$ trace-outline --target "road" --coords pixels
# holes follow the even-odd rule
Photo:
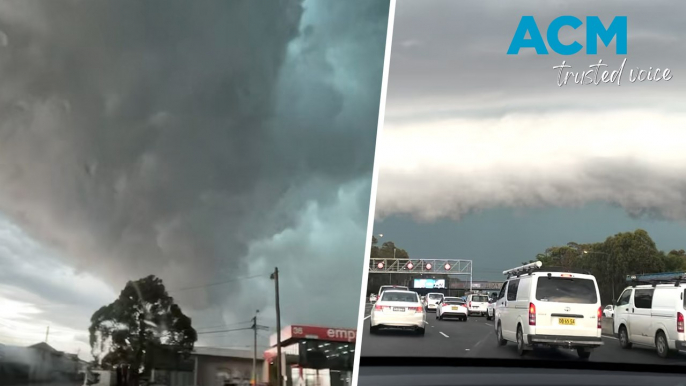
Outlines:
[[[368,303],[365,312],[365,320],[361,342],[361,356],[408,356],[461,357],[482,358],[579,360],[576,351],[561,349],[543,349],[529,352],[522,358],[517,353],[515,344],[509,342],[504,346],[497,346],[493,321],[487,321],[485,317],[470,317],[467,322],[451,320],[437,320],[432,312],[427,315],[426,335],[420,336],[400,331],[382,331],[376,335],[369,334],[369,317],[371,307]],[[665,364],[686,365],[686,355],[681,354],[671,358],[663,359],[658,357],[654,349],[634,345],[632,349],[625,350],[620,347],[616,338],[603,334],[604,345],[592,352],[589,361],[652,364]]]

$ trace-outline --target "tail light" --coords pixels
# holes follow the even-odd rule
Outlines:
[[[415,309],[415,313],[422,313],[423,311],[423,307],[416,307]]]
[[[443,304],[440,306],[445,307],[449,304],[445,303],[441,303]]]
[[[602,318],[602,307],[600,307],[597,312],[597,328],[600,329],[602,328],[601,320]]]
[[[529,307],[529,325],[532,326],[536,326],[536,309],[534,304],[530,302]]]
[[[677,329],[678,333],[683,333],[684,331],[684,316],[682,313],[678,312],[677,315]]]
[[[468,304],[468,308],[471,308],[472,307],[472,303],[471,300]]]
[[[383,306],[379,305],[375,305],[375,310],[377,311],[381,311],[383,310]]]

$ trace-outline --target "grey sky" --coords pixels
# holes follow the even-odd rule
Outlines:
[[[617,233],[645,227],[662,249],[683,248],[683,223],[686,218],[686,160],[681,150],[686,146],[686,116],[682,107],[686,92],[686,54],[679,47],[686,33],[686,27],[679,17],[686,9],[682,2],[596,1],[564,1],[468,2],[441,0],[414,1],[398,0],[391,57],[385,125],[377,158],[379,169],[375,230],[419,258],[474,258],[476,275],[497,280],[504,268],[535,256],[549,246],[571,242],[595,242]],[[584,20],[587,15],[599,16],[606,25],[615,16],[628,16],[628,55],[615,55],[613,42],[609,49],[599,44],[599,55],[537,55],[530,49],[509,57],[506,53],[519,22],[523,15],[533,15],[544,37],[548,24],[557,16],[572,15]],[[565,60],[575,70],[585,70],[600,59],[614,71],[627,58],[621,86],[614,84],[557,86],[554,68]],[[670,81],[628,83],[629,68],[670,67],[673,77]],[[562,42],[570,43],[573,38],[585,44],[585,25],[574,31],[568,27],[560,33]]]
[[[658,1],[648,4],[638,1],[554,1],[544,2],[527,0],[507,3],[490,0],[475,2],[440,0],[415,1],[399,0],[397,4],[387,102],[387,121],[414,119],[422,112],[421,118],[432,119],[439,112],[446,114],[499,116],[512,111],[546,111],[577,107],[598,109],[644,107],[646,103],[663,108],[681,106],[674,98],[686,89],[686,53],[679,48],[679,36],[685,30],[679,15],[686,11],[686,4],[671,1]],[[606,25],[615,16],[628,16],[628,67],[670,67],[675,77],[668,82],[632,84],[626,81],[620,86],[604,84],[597,86],[568,85],[559,89],[556,84],[557,73],[551,68],[565,61],[580,71],[601,58],[612,70],[618,67],[624,56],[615,55],[614,42],[607,49],[600,43],[598,55],[593,56],[582,53],[565,57],[552,52],[547,57],[535,55],[532,50],[524,50],[518,55],[505,55],[522,15],[533,15],[543,36],[549,23],[557,16],[572,15],[584,21],[587,15],[599,16]],[[571,42],[573,38],[584,44],[585,25],[575,31],[568,27],[560,33],[562,42]]]
[[[161,276],[170,290],[256,275],[263,278],[239,280],[219,287],[173,293],[198,327],[247,321],[259,307],[263,324],[274,326],[273,284],[267,277],[275,265],[281,269],[283,323],[355,326],[375,138],[388,8],[388,1],[348,1],[329,6],[318,0],[269,2],[239,1],[198,1],[191,7],[180,1],[60,1],[0,2],[0,30],[4,36],[0,59],[0,111],[0,210],[9,226],[20,230],[9,235],[37,245],[33,262],[20,263],[7,252],[0,255],[17,275],[32,269],[38,275],[4,285],[3,293],[32,304],[77,303],[70,322],[46,308],[41,317],[84,329],[107,287],[113,297],[128,280],[154,274]],[[93,277],[82,298],[69,291],[70,279]],[[40,276],[51,275],[50,264],[64,268],[67,280],[42,283]],[[223,343],[244,344],[251,340],[234,334]],[[323,312],[334,307],[341,313]]]

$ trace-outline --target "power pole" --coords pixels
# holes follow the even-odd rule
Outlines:
[[[258,329],[263,330],[268,330],[268,327],[259,325],[257,323],[257,313],[259,313],[259,310],[256,310],[256,314],[253,318],[253,324],[251,328],[254,330],[254,346],[253,367],[252,384],[256,386],[257,380],[257,371],[256,367],[257,353],[257,333]]]
[[[277,386],[283,386],[283,381],[281,365],[282,364],[281,345],[281,334],[280,311],[279,291],[278,270],[276,266],[274,271],[271,275],[271,279],[273,279],[275,283],[275,301],[276,317],[277,341],[276,345],[277,349],[277,374],[278,382]]]
[[[45,343],[49,342],[48,341],[49,331],[49,326],[47,326],[45,339]]]

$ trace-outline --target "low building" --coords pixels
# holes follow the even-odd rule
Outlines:
[[[240,350],[224,348],[206,347],[195,347],[189,358],[183,359],[172,350],[156,350],[151,357],[152,358],[150,380],[151,384],[165,386],[249,386],[252,380],[254,350]],[[264,358],[256,357],[256,364],[257,382],[261,383]]]

